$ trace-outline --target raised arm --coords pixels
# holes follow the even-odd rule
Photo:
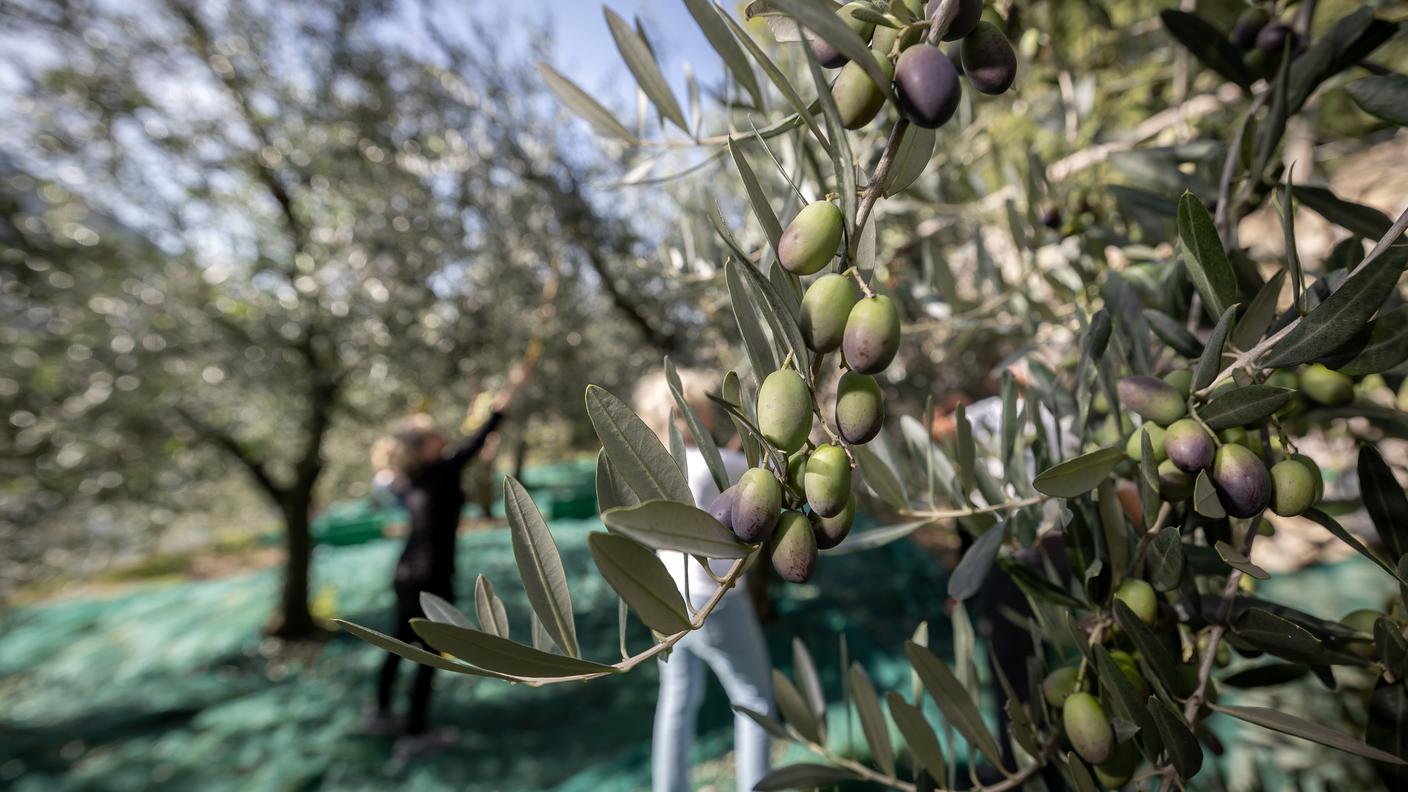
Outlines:
[[[509,374],[506,383],[495,399],[491,413],[485,422],[470,436],[463,441],[451,456],[453,462],[462,467],[478,455],[490,435],[497,429],[505,414],[511,407],[534,370],[540,353],[541,343],[535,338],[530,344],[523,357]]]

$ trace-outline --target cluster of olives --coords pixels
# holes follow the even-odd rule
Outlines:
[[[759,389],[757,401],[758,430],[769,443],[790,457],[784,480],[763,468],[752,469],[718,499],[711,513],[741,540],[750,543],[768,542],[773,566],[784,580],[804,583],[815,571],[818,550],[836,546],[846,537],[854,520],[855,504],[851,486],[851,459],[842,446],[824,443],[806,451],[815,416],[813,392],[802,374],[788,367],[769,373]],[[851,278],[832,272],[813,279],[803,295],[799,319],[801,334],[808,348],[821,356],[840,349],[846,369],[836,384],[834,420],[838,436],[846,445],[866,444],[881,431],[885,413],[882,392],[874,375],[884,372],[897,354],[901,336],[899,316],[890,298],[880,295],[858,296]],[[816,275],[832,261],[842,240],[842,212],[830,201],[817,201],[804,208],[786,228],[779,244],[779,259],[784,269],[801,276]]]
[[[961,0],[942,40],[959,41],[956,58],[926,43],[922,23],[936,15],[942,0],[930,0],[924,9],[921,0],[906,0],[900,4],[874,3],[861,0],[844,5],[836,13],[860,38],[869,40],[871,56],[893,85],[903,116],[919,127],[934,129],[946,123],[956,111],[961,95],[960,74],[966,75],[971,86],[982,94],[996,95],[1005,92],[1016,78],[1015,53],[996,23],[984,18],[983,0]],[[885,94],[859,64],[848,62],[848,58],[822,39],[810,42],[821,65],[841,69],[830,90],[845,128],[858,130],[871,122],[885,105]],[[875,23],[881,17],[890,24]]]
[[[1300,516],[1323,496],[1323,481],[1318,464],[1301,453],[1286,454],[1268,469],[1264,461],[1260,426],[1227,427],[1215,437],[1202,422],[1187,415],[1191,372],[1179,369],[1161,378],[1143,375],[1124,378],[1119,382],[1118,393],[1122,405],[1145,420],[1127,439],[1126,454],[1137,462],[1142,460],[1143,437],[1147,436],[1156,462],[1160,497],[1167,502],[1182,502],[1193,495],[1197,474],[1206,471],[1226,514],[1237,518],[1252,518],[1268,508],[1280,516]],[[1321,383],[1323,374],[1307,369],[1309,387],[1301,391],[1312,398],[1327,396]],[[1213,398],[1238,386],[1229,380],[1213,389]],[[1325,369],[1329,375],[1345,376]]]
[[[1065,738],[1076,753],[1093,767],[1096,779],[1105,788],[1118,788],[1129,782],[1140,761],[1133,739],[1118,740],[1107,711],[1109,690],[1088,691],[1088,681],[1075,666],[1065,666],[1049,673],[1042,685],[1042,698],[1056,715],[1053,720],[1061,725]],[[1150,688],[1139,667],[1137,650],[1126,644],[1118,630],[1112,629],[1102,633],[1102,640],[1112,660],[1141,701],[1149,696]],[[1142,623],[1153,626],[1161,619],[1158,596],[1150,584],[1140,579],[1127,579],[1117,588],[1114,598],[1127,606]],[[1192,695],[1198,683],[1198,668],[1190,663],[1180,663],[1177,668],[1177,695],[1184,697]],[[1230,663],[1230,653],[1222,643],[1216,654],[1218,665]],[[1216,701],[1216,689],[1210,684],[1206,692],[1207,700]],[[1200,657],[1208,639],[1202,636],[1196,657]]]

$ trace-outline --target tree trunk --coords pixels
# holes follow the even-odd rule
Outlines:
[[[290,493],[280,505],[284,517],[286,554],[284,577],[278,609],[271,616],[265,628],[267,634],[287,640],[307,639],[321,631],[313,619],[309,606],[312,542],[310,526],[311,486],[306,491]]]

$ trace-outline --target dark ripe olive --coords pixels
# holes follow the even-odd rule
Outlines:
[[[965,73],[974,89],[984,94],[995,95],[1003,93],[1013,84],[1017,71],[1016,57],[1012,47],[1000,30],[990,22],[982,21],[963,41],[960,49]]]
[[[1222,506],[1233,517],[1245,518],[1255,516],[1268,506],[1271,494],[1271,481],[1268,471],[1260,458],[1244,446],[1226,443],[1216,453],[1211,472],[1211,478]]]
[[[957,72],[948,57],[935,47],[923,44],[907,48],[899,57],[895,72],[895,89],[901,110],[910,121],[920,127],[931,129],[940,127],[951,118],[957,108],[961,94],[961,87]]]
[[[958,0],[958,6],[955,14],[942,38],[945,41],[955,41],[966,37],[973,31],[982,18],[983,8],[983,0]],[[927,17],[933,19],[938,12],[943,0],[929,0],[927,7]]]

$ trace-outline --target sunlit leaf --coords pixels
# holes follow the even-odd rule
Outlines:
[[[646,626],[658,633],[667,635],[692,629],[683,598],[662,561],[652,552],[636,542],[622,536],[594,532],[588,536],[589,549],[602,576]]]
[[[450,602],[430,592],[422,591],[419,598],[422,609],[426,616],[432,620],[464,627],[472,626],[467,616]]]
[[[675,550],[683,553],[717,559],[744,558],[751,548],[737,540],[731,532],[706,512],[695,507],[673,501],[651,500],[633,507],[612,509],[602,515],[603,522],[612,530],[649,547],[659,550]]]
[[[719,55],[737,83],[749,93],[755,107],[765,109],[765,99],[755,75],[739,43],[711,6],[706,0],[684,0],[684,4],[714,50]]]
[[[850,670],[850,689],[852,701],[858,714],[862,730],[872,754],[872,759],[886,775],[894,775],[895,767],[893,752],[888,726],[873,685],[864,670],[858,663],[853,663]]]
[[[1262,384],[1253,384],[1239,387],[1215,398],[1206,405],[1198,410],[1198,414],[1211,429],[1219,431],[1223,429],[1251,424],[1268,417],[1285,405],[1295,394],[1295,390]]]
[[[581,656],[575,631],[570,593],[558,550],[546,524],[529,494],[516,479],[509,475],[504,481],[504,508],[510,526],[512,547],[520,577],[533,610],[556,645],[571,657]]]
[[[911,641],[906,643],[906,654],[929,694],[949,721],[965,738],[969,743],[995,764],[1001,764],[1001,752],[994,737],[988,729],[970,695],[950,669],[929,650]]]
[[[481,668],[509,675],[533,678],[556,678],[586,674],[602,674],[619,672],[617,668],[572,657],[542,651],[480,631],[414,618],[411,623],[415,632],[431,646]]]
[[[1188,275],[1211,316],[1220,317],[1237,301],[1237,285],[1234,273],[1211,216],[1201,200],[1191,192],[1185,192],[1178,201],[1178,234]]]
[[[1280,711],[1261,707],[1234,706],[1211,704],[1214,710],[1262,727],[1377,761],[1400,765],[1408,764],[1404,759],[1367,745],[1349,736],[1318,723],[1306,720]]]
[[[484,575],[480,574],[476,580],[475,601],[477,617],[481,631],[503,638],[510,638],[509,627],[505,606],[496,593],[491,583]]]
[[[693,497],[687,482],[671,456],[654,432],[622,401],[599,386],[588,385],[585,398],[587,413],[611,463],[611,468],[640,500],[671,499],[683,504],[693,504]]]
[[[687,133],[689,128],[679,104],[663,75],[648,44],[631,25],[608,7],[604,7],[603,12],[618,49],[641,89],[665,118]]]
[[[1037,490],[1044,494],[1056,497],[1074,498],[1094,490],[1125,456],[1123,449],[1111,447],[1096,450],[1060,463],[1036,476],[1033,483]]]

